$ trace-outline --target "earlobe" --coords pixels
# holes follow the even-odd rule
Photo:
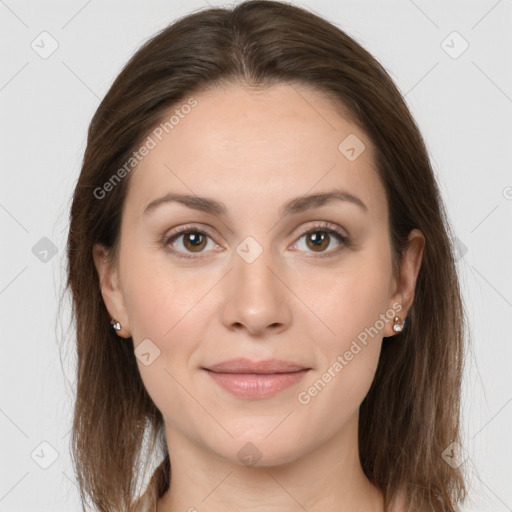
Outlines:
[[[395,316],[393,320],[393,331],[396,333],[398,333],[402,331],[405,325],[405,320],[398,316]]]
[[[112,318],[120,325],[121,329],[115,329],[116,333],[121,337],[125,338],[130,337],[128,326],[128,320],[124,303],[124,299],[119,284],[118,273],[117,269],[110,261],[108,257],[108,249],[100,244],[94,244],[93,249],[93,259],[98,275],[100,291],[106,308]]]

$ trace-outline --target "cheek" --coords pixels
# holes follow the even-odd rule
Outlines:
[[[194,354],[207,329],[205,325],[207,317],[208,297],[202,298],[212,285],[207,278],[193,277],[191,273],[174,272],[170,274],[169,270],[148,265],[139,267],[141,272],[133,272],[127,281],[126,294],[129,298],[127,308],[136,353],[149,352],[151,364],[146,365],[143,357],[137,357],[137,363],[142,380],[149,395],[168,423],[172,424],[177,428],[188,432],[195,416],[204,415],[204,411],[192,401],[188,392],[193,372],[198,370],[193,368]]]
[[[189,328],[196,325],[200,328],[199,323],[202,316],[197,313],[201,306],[203,297],[210,286],[211,278],[193,269],[174,270],[165,257],[154,257],[127,250],[123,283],[125,302],[134,341],[138,342],[145,338],[153,339],[158,345],[170,346],[169,340],[179,338],[176,333],[183,333],[185,324]],[[194,317],[195,322],[190,323],[190,317]]]
[[[381,256],[369,251],[351,254],[346,263],[339,269],[315,274],[315,287],[307,286],[304,293],[316,314],[328,328],[333,344],[340,348],[363,332],[377,325],[377,329],[382,330],[381,322],[376,323],[386,310],[389,298],[391,274],[391,259],[385,255]]]
[[[319,362],[315,371],[300,389],[296,399],[304,408],[313,423],[321,421],[326,411],[330,411],[330,424],[325,433],[332,433],[343,426],[357,412],[373,381],[379,360],[382,342],[382,329],[385,325],[380,318],[385,311],[386,286],[379,287],[373,280],[373,286],[366,286],[359,280],[350,278],[339,284],[339,294],[332,296],[327,307],[319,312],[331,331],[325,336],[316,336],[314,341]]]
[[[344,417],[358,408],[372,383],[379,359],[382,341],[382,331],[387,322],[392,321],[393,315],[387,308],[389,296],[391,273],[391,254],[379,253],[376,249],[353,254],[342,269],[322,274],[317,274],[316,287],[307,289],[308,303],[312,304],[316,317],[322,320],[322,335],[311,336],[318,348],[319,362],[317,371],[308,382],[309,388],[301,388],[305,393],[303,403],[313,400],[328,407],[331,402],[340,405],[339,414]],[[319,322],[313,318],[312,322]]]

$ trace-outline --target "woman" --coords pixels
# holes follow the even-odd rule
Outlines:
[[[247,1],[231,9],[212,8],[196,12],[173,23],[141,47],[118,76],[92,119],[82,169],[73,198],[68,246],[68,286],[72,289],[78,348],[77,396],[73,428],[73,453],[82,499],[102,511],[148,510],[162,512],[205,510],[454,511],[464,498],[465,487],[460,465],[447,463],[443,453],[459,443],[459,403],[465,322],[446,218],[422,136],[393,81],[371,55],[337,27],[301,8],[273,1]],[[149,468],[159,454],[163,459],[154,472]]]

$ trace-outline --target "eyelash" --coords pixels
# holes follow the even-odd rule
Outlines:
[[[162,245],[168,249],[176,258],[187,260],[195,260],[202,259],[204,256],[191,256],[185,255],[180,251],[178,251],[169,247],[169,243],[175,240],[180,236],[188,233],[192,233],[213,238],[208,231],[197,228],[193,225],[187,225],[174,232],[169,235],[164,235],[161,241]],[[325,221],[315,225],[299,236],[297,240],[299,240],[309,234],[320,232],[326,233],[329,235],[333,235],[344,247],[349,248],[352,246],[350,239],[341,233],[340,230],[333,225]],[[308,256],[308,258],[318,259],[331,257],[335,254],[339,252],[339,250],[334,250],[327,253],[322,253],[322,255],[318,255]]]

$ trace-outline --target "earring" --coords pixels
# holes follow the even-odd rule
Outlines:
[[[114,319],[112,318],[110,323],[113,327],[115,331],[120,331],[122,328],[120,323]]]
[[[402,331],[404,329],[405,323],[405,319],[403,322],[397,315],[395,318],[394,316],[394,321],[393,330],[398,333]]]

